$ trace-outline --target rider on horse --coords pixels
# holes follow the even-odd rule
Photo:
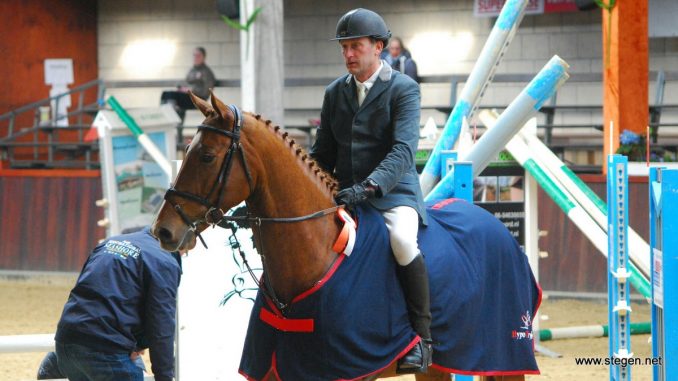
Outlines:
[[[418,84],[409,77],[393,70],[385,61],[380,60],[381,51],[386,48],[391,34],[381,16],[370,10],[359,8],[348,12],[338,21],[335,39],[339,41],[349,74],[340,77],[326,88],[317,139],[311,150],[311,156],[327,171],[336,177],[342,190],[336,194],[336,203],[350,206],[367,202],[381,212],[389,232],[393,253],[398,264],[397,273],[405,295],[410,322],[422,341],[399,360],[398,368],[401,373],[425,372],[431,363],[432,353],[430,299],[427,269],[417,243],[418,223],[426,223],[426,214],[414,159],[419,137],[420,109],[420,93]]]

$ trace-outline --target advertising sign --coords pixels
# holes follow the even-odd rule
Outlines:
[[[99,136],[103,189],[104,197],[107,201],[105,211],[106,219],[101,223],[107,227],[107,236],[116,235],[126,229],[144,226],[151,223],[162,203],[164,195],[170,184],[169,177],[144,149],[132,133],[113,110],[102,110],[97,115],[94,122]],[[132,109],[126,111],[164,155],[170,161],[176,158],[176,125],[181,121],[170,105],[163,105],[159,107]]]

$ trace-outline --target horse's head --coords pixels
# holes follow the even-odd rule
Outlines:
[[[180,170],[172,187],[167,191],[164,202],[152,227],[152,232],[160,241],[163,248],[167,250],[190,250],[196,245],[196,237],[207,227],[219,221],[224,212],[247,198],[252,190],[253,182],[243,149],[244,138],[241,134],[241,128],[244,124],[243,116],[236,107],[225,105],[212,94],[210,104],[190,93],[193,103],[206,117],[188,148]]]

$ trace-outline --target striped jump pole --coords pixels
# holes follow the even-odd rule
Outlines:
[[[486,131],[465,157],[461,157],[459,160],[473,162],[473,177],[478,176],[493,159],[522,127],[526,122],[536,114],[546,100],[550,98],[569,77],[567,73],[569,65],[555,54],[551,59],[511,103],[502,114],[496,122],[496,128]],[[426,201],[433,201],[448,198],[454,193],[454,173],[450,172],[444,177],[425,198]]]
[[[171,180],[172,176],[172,171],[170,163],[165,156],[143,131],[132,117],[127,113],[114,96],[110,96],[107,101],[107,102],[134,135],[140,144],[144,149],[154,160],[167,175]]]
[[[609,325],[591,325],[589,326],[580,326],[545,329],[541,329],[539,332],[539,337],[540,341],[546,341],[562,339],[601,337],[609,337]],[[641,322],[639,323],[631,323],[630,328],[631,335],[638,334],[651,334],[651,322]]]
[[[609,338],[609,354],[612,359],[627,360],[633,357],[631,350],[630,314],[632,310],[630,305],[629,288],[627,280],[632,274],[628,269],[629,264],[627,239],[628,221],[628,178],[627,165],[628,159],[622,155],[609,155],[607,163],[607,186],[609,238],[608,243],[609,252],[607,273],[608,283],[608,315],[610,331]],[[616,381],[631,380],[631,366],[627,363],[623,362],[620,364],[610,363],[610,381]]]
[[[607,209],[607,204],[602,200],[543,143],[538,137],[533,134],[525,133],[521,131],[519,135],[526,143],[533,155],[538,158],[555,177],[606,233],[608,232]],[[650,276],[650,250],[647,242],[629,226],[628,230],[629,254],[631,259],[638,269],[648,280]]]
[[[491,81],[495,71],[515,34],[522,19],[528,0],[507,0],[504,5],[486,42],[462,90],[459,98],[447,120],[446,124],[422,172],[420,179],[421,188],[424,195],[428,194],[441,177],[440,166],[440,154],[442,150],[449,150],[453,148],[461,130],[464,119],[471,119],[487,87]]]
[[[532,153],[520,136],[516,136],[506,144],[506,148],[516,161],[532,175],[544,191],[563,211],[566,215],[590,241],[598,251],[607,257],[608,253],[607,241],[608,236],[563,187],[557,181],[554,177]],[[629,282],[645,297],[649,298],[651,294],[649,281],[638,270],[633,263],[629,263],[629,269],[631,273]],[[498,120],[496,112],[485,110],[479,114],[480,121],[491,131]]]

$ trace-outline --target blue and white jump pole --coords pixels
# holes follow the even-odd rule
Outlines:
[[[631,274],[628,268],[629,264],[628,245],[628,186],[627,157],[622,155],[609,155],[607,165],[608,232],[608,304],[609,338],[609,358],[619,359],[620,363],[610,363],[610,381],[625,381],[631,379],[631,366],[627,361],[634,356],[631,350],[631,334],[630,315],[632,310],[630,304],[630,289],[627,281]]]
[[[446,124],[420,176],[420,182],[423,194],[427,195],[441,178],[440,155],[442,150],[449,150],[453,148],[461,130],[464,119],[471,119],[484,92],[491,81],[495,71],[518,28],[529,0],[507,0],[504,5],[486,42],[463,88],[459,98],[447,120]]]
[[[480,140],[476,143],[465,157],[459,159],[473,163],[473,177],[477,176],[504,147],[523,126],[526,122],[536,114],[546,100],[550,98],[569,77],[567,70],[570,66],[556,54],[551,59],[533,79],[528,85],[509,105],[496,122],[496,127],[484,133]],[[425,198],[426,202],[447,198],[454,193],[454,172],[450,172],[442,179]]]
[[[165,156],[160,150],[144,132],[135,121],[120,104],[114,96],[110,96],[107,101],[107,102],[136,138],[143,148],[160,167],[171,180],[172,178],[172,168],[169,162]]]
[[[650,243],[652,259],[652,339],[653,361],[656,361],[653,368],[653,381],[660,381],[673,380],[678,373],[678,341],[676,337],[678,330],[678,273],[678,204],[678,170],[661,168],[650,168],[649,180],[650,208]]]

